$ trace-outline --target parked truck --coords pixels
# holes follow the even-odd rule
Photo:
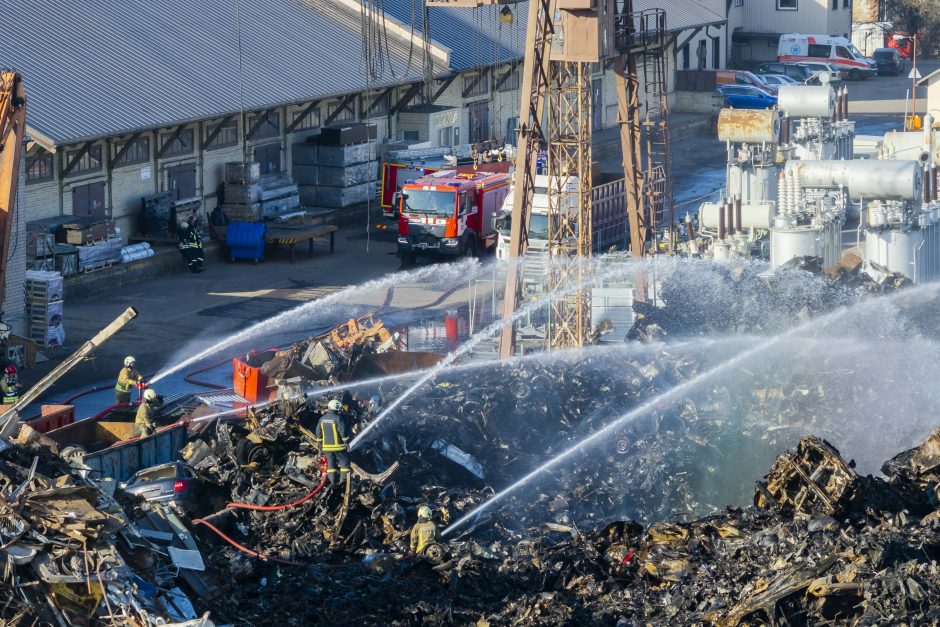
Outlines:
[[[501,173],[473,172],[460,173],[452,169],[433,173],[403,185],[401,195],[401,211],[398,224],[398,254],[404,264],[413,264],[419,255],[472,256],[495,250],[497,239],[494,218],[509,191],[510,175]]]
[[[592,190],[592,249],[594,253],[602,253],[613,247],[626,250],[629,236],[627,224],[623,178],[612,182],[596,186]],[[548,189],[549,177],[545,175],[536,175],[528,233],[528,249],[530,253],[542,253],[547,250],[548,228]],[[497,259],[504,259],[508,257],[509,238],[511,233],[512,197],[511,192],[506,198],[497,219],[498,240]],[[576,177],[571,177],[566,184],[573,198],[579,181]]]

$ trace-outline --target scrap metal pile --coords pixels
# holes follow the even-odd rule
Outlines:
[[[707,360],[655,349],[627,357],[601,352],[561,361],[531,360],[446,374],[402,404],[377,433],[354,451],[351,485],[325,488],[303,501],[320,483],[319,454],[310,436],[326,398],[284,401],[258,411],[246,427],[225,422],[186,449],[185,457],[208,482],[198,516],[259,557],[246,554],[205,526],[188,520],[206,566],[204,590],[192,596],[198,610],[237,624],[521,624],[732,624],[787,619],[793,624],[841,623],[929,622],[940,597],[940,536],[932,521],[940,469],[940,436],[933,436],[930,453],[910,453],[894,461],[887,481],[861,476],[821,440],[803,440],[794,454],[781,457],[758,490],[756,507],[711,513],[747,499],[747,477],[813,427],[838,434],[838,420],[826,422],[821,412],[832,403],[850,403],[859,390],[849,385],[823,390],[797,378],[749,381],[747,394],[736,394],[722,383],[695,400],[663,404],[528,489],[524,489],[421,556],[410,555],[408,534],[420,505],[427,504],[442,529],[532,468],[640,403],[691,378],[707,366]],[[346,395],[354,433],[374,418],[374,410]],[[266,507],[296,504],[273,512],[226,507],[227,502]],[[407,384],[401,383],[381,395],[395,399]],[[733,466],[742,474],[731,478],[721,475]]]
[[[4,563],[0,572],[0,623],[7,625],[168,625],[167,619],[195,618],[190,605],[171,579],[159,573],[170,566],[167,556],[151,550],[148,542],[129,526],[121,505],[57,456],[55,444],[23,424],[16,439],[0,448],[0,554]],[[204,618],[186,623],[194,627],[213,624]],[[148,562],[142,568],[139,557]]]

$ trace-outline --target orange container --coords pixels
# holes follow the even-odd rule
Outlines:
[[[233,358],[233,385],[235,393],[252,403],[256,403],[260,400],[268,400],[270,393],[268,389],[268,379],[261,371],[259,367],[252,366],[238,358]]]
[[[73,405],[43,405],[41,408],[41,417],[29,422],[30,426],[41,433],[46,433],[52,430],[65,426],[74,422],[75,411]]]

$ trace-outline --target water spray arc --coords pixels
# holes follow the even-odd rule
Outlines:
[[[478,276],[483,270],[484,265],[472,260],[466,260],[446,267],[430,266],[406,273],[389,275],[363,284],[348,287],[316,300],[304,303],[270,318],[254,324],[222,339],[205,349],[160,372],[150,381],[151,386],[164,378],[222,350],[257,336],[267,330],[290,324],[300,316],[308,317],[320,309],[343,303],[344,299],[360,295],[369,295],[379,290],[396,284],[434,280],[436,275],[446,273],[456,274],[464,278]]]
[[[916,292],[926,292],[939,289],[935,284],[897,293],[889,297],[869,300],[850,307],[843,307],[819,318],[811,319],[778,335],[773,336],[683,383],[660,394],[617,418],[581,441],[540,465],[487,500],[454,522],[443,531],[441,535],[447,535],[458,529],[535,478],[587,448],[599,442],[613,432],[645,414],[657,405],[674,400],[730,369],[781,344],[798,336],[805,331],[822,327],[859,310],[871,308],[875,305],[884,305],[902,296],[908,296]]]
[[[510,317],[497,320],[470,338],[432,368],[390,404],[361,432],[350,443],[349,447],[352,451],[363,439],[379,425],[405,400],[432,378],[443,371],[458,358],[464,355],[485,340],[489,339],[506,327],[548,303],[578,292],[597,282],[608,280],[625,275],[627,271],[624,267],[634,265],[627,263],[599,275],[586,278],[579,283],[546,294],[520,308],[516,309]]]

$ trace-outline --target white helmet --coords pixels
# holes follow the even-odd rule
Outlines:
[[[427,505],[421,505],[418,510],[417,514],[419,518],[425,518],[429,519],[432,517],[432,513],[430,509]]]
[[[329,401],[327,406],[329,411],[338,411],[342,409],[342,404],[338,399],[333,399]]]
[[[143,396],[144,400],[149,401],[155,400],[158,396],[156,391],[151,388],[147,388],[144,392]]]
[[[136,361],[135,357],[131,356],[127,356],[124,361],[124,366],[126,367],[130,367],[136,365]]]

